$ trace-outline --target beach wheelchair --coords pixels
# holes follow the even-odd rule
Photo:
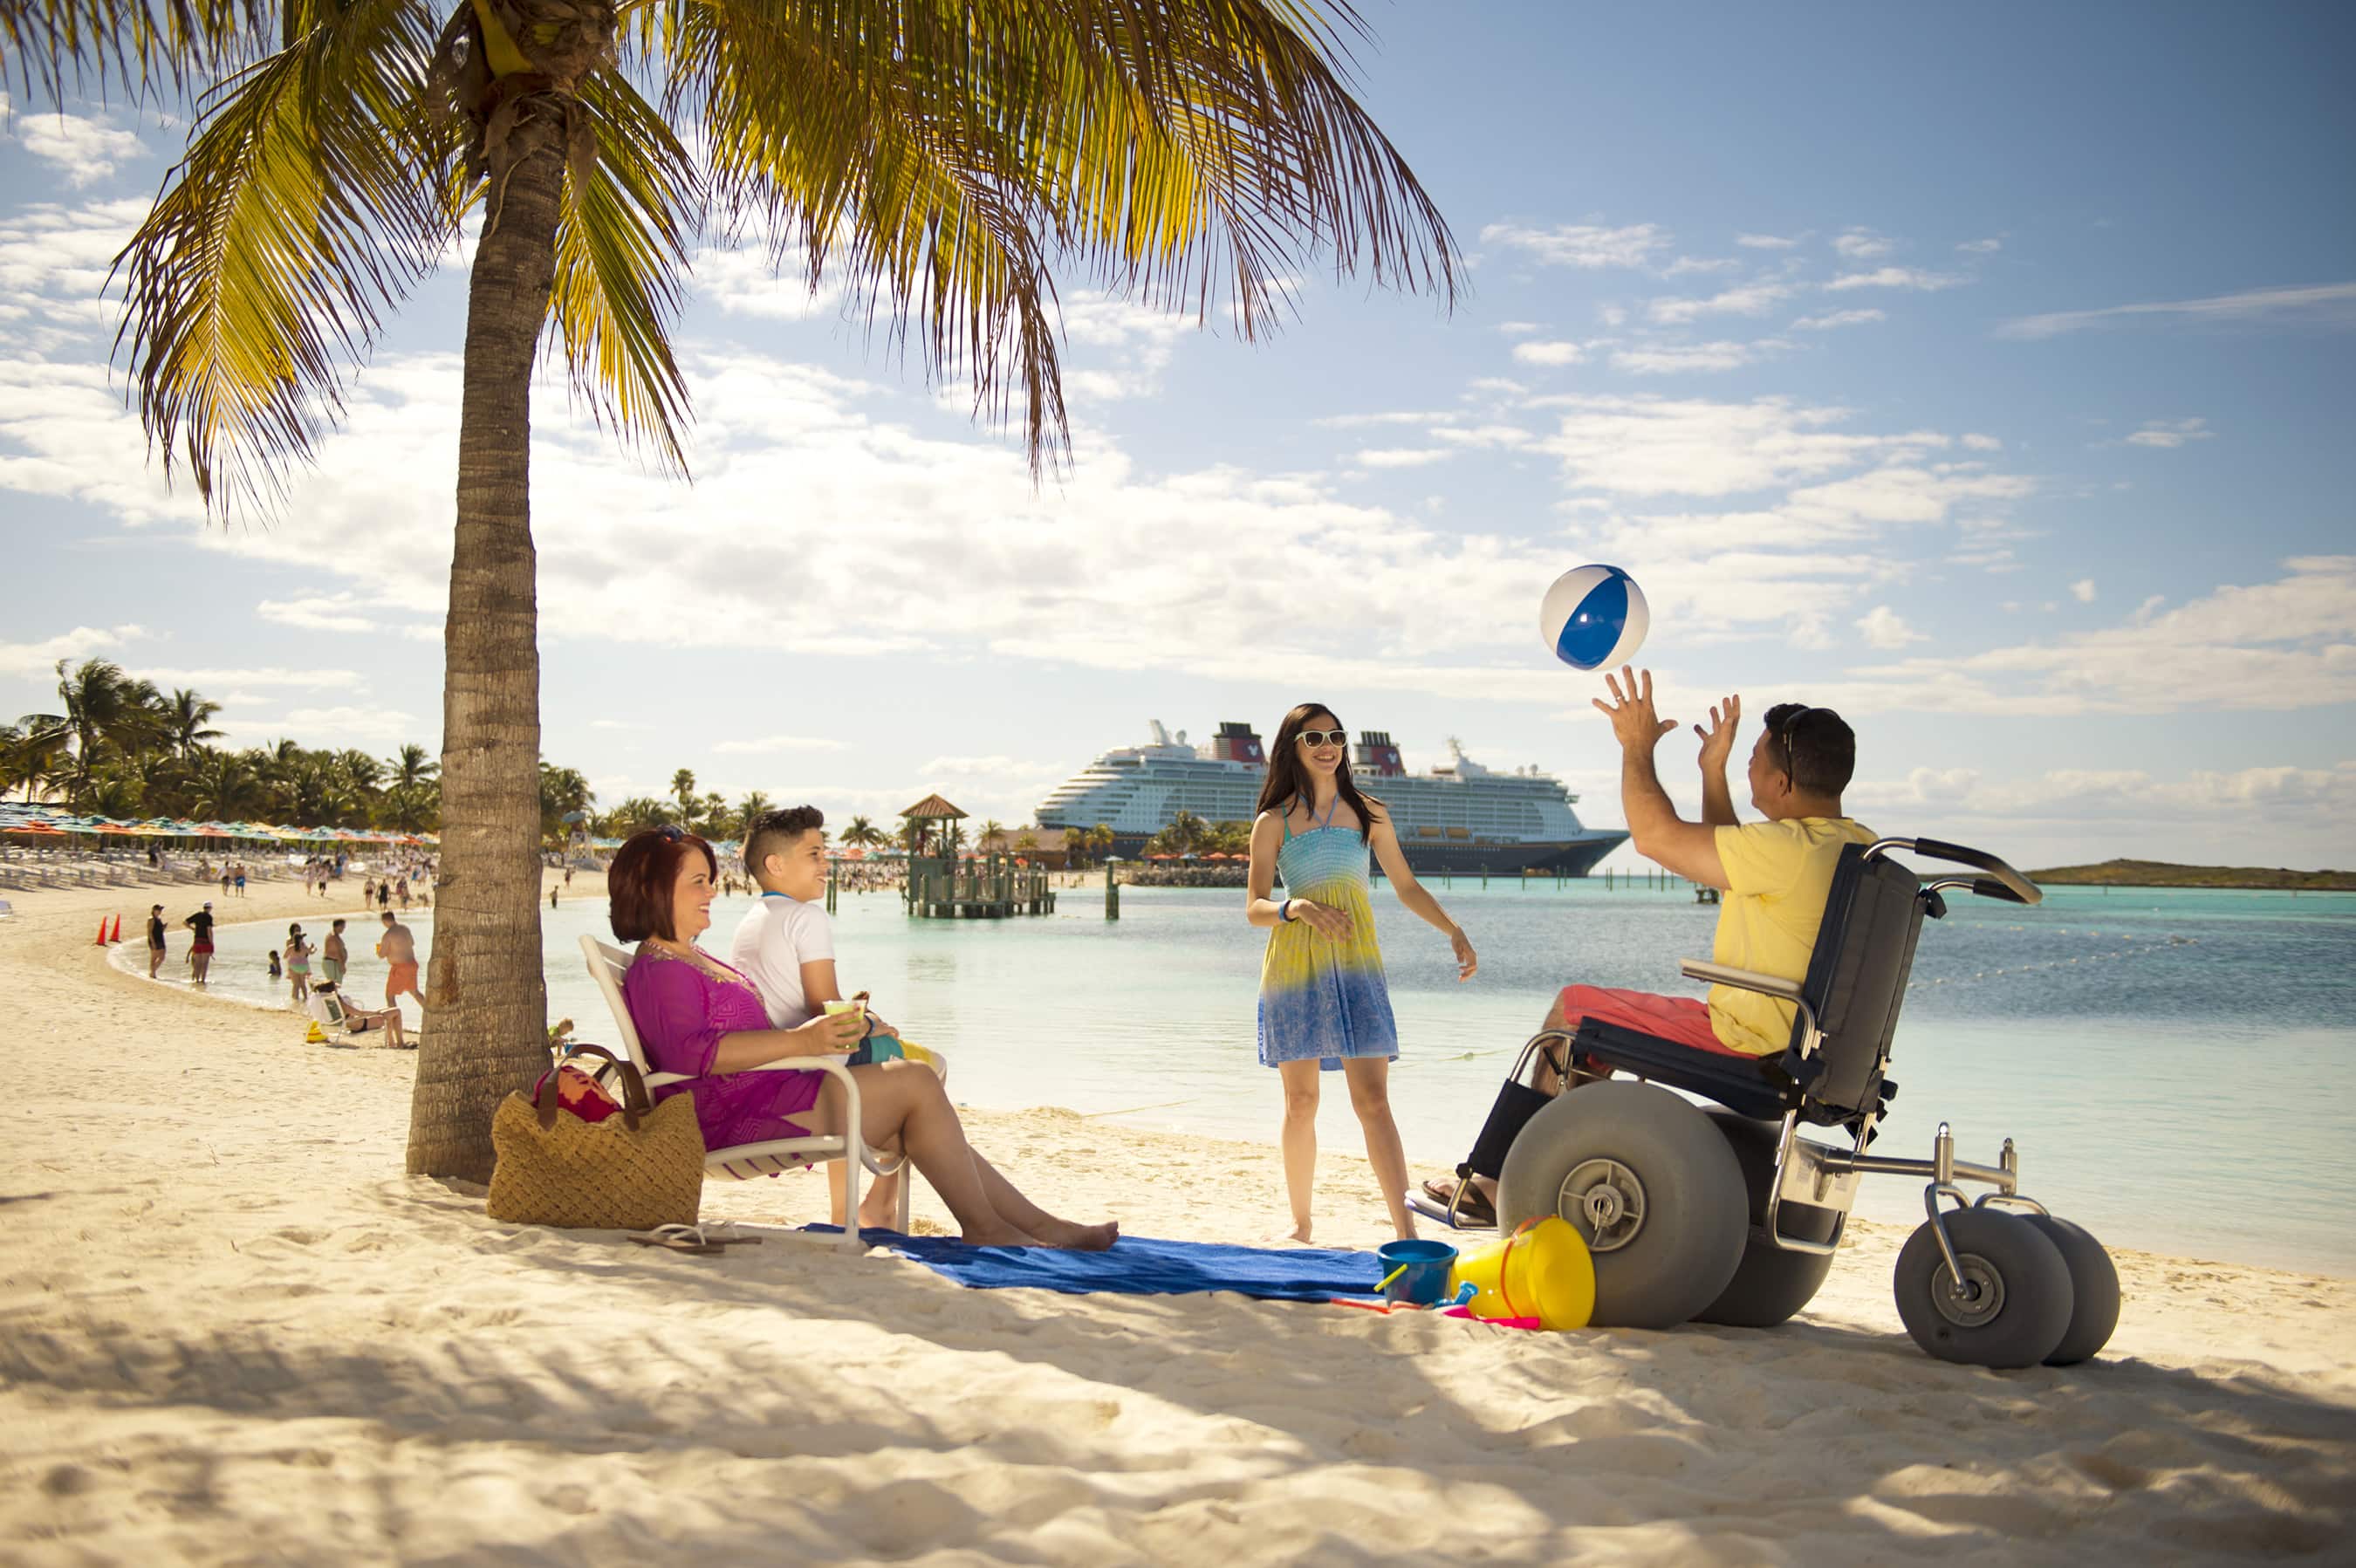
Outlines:
[[[1680,965],[1686,977],[1772,995],[1797,1007],[1792,1040],[1780,1056],[1728,1057],[1593,1019],[1534,1036],[1522,1050],[1444,1207],[1419,1192],[1409,1201],[1429,1216],[1460,1228],[1472,1175],[1497,1181],[1496,1222],[1507,1230],[1528,1219],[1559,1214],[1587,1240],[1596,1273],[1594,1324],[1661,1328],[1692,1321],[1760,1327],[1783,1323],[1814,1297],[1841,1244],[1859,1179],[1870,1174],[1924,1178],[1927,1219],[1902,1248],[1893,1276],[1897,1307],[1911,1337],[1933,1358],[2001,1369],[2080,1362],[2096,1354],[2115,1327],[2120,1294],[2115,1269],[2097,1240],[2019,1192],[2018,1152],[2008,1137],[1995,1165],[1958,1159],[1950,1128],[1941,1122],[1928,1160],[1868,1153],[1897,1085],[1885,1075],[1922,920],[1943,918],[1949,891],[2035,906],[2042,894],[2003,861],[1977,850],[1930,839],[1889,838],[1843,848],[1805,978],[1799,983],[1696,960]],[[1960,865],[1985,875],[1921,876],[1892,852]],[[1804,1126],[1847,1135],[1846,1150],[1798,1135]],[[1541,1058],[1555,1070],[1556,1093],[1537,1087]],[[1960,1183],[1994,1187],[1968,1201]]]

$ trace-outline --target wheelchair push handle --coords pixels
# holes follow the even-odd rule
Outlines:
[[[1869,855],[1886,848],[1906,849],[1921,855],[1965,865],[1991,875],[1971,879],[1969,886],[1973,894],[2032,907],[2042,902],[2041,891],[2010,865],[1996,856],[1976,849],[1930,838],[1882,840],[1869,849]]]

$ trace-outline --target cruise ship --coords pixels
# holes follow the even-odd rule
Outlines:
[[[1418,873],[1518,875],[1526,869],[1581,875],[1629,836],[1624,831],[1586,829],[1572,809],[1577,800],[1556,778],[1533,768],[1496,773],[1464,757],[1456,741],[1449,741],[1449,759],[1426,773],[1409,774],[1387,732],[1362,731],[1352,751],[1352,774],[1361,787],[1387,805],[1410,866]],[[1260,737],[1245,723],[1224,722],[1207,746],[1191,746],[1183,729],[1173,739],[1161,722],[1152,721],[1148,744],[1108,751],[1050,793],[1035,812],[1043,828],[1084,828],[1106,823],[1115,833],[1114,854],[1133,857],[1183,810],[1209,822],[1251,821],[1268,766]]]

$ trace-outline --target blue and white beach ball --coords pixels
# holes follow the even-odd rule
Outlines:
[[[1540,628],[1542,639],[1559,660],[1578,670],[1590,671],[1618,665],[1631,660],[1642,645],[1649,628],[1649,608],[1641,588],[1626,572],[1615,566],[1590,564],[1562,574],[1547,591],[1542,605]]]

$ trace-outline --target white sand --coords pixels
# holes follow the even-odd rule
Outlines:
[[[0,929],[0,1090],[11,1116],[0,1180],[0,1562],[658,1561],[1139,1562],[1462,1561],[2156,1563],[2274,1555],[2350,1562],[2356,1489],[2356,1287],[2346,1281],[2134,1253],[2118,1257],[2129,1300],[2111,1351],[2092,1368],[1998,1374],[1932,1362],[1900,1330],[1886,1288],[1899,1231],[1871,1227],[1805,1317],[1779,1330],[1537,1335],[1324,1305],[967,1291],[885,1256],[847,1261],[778,1240],[711,1258],[657,1253],[603,1234],[510,1230],[485,1219],[478,1193],[400,1176],[412,1056],[303,1045],[300,1022],[197,998],[111,971],[89,941],[97,910],[121,910],[134,941],[145,894],[27,894]],[[1132,1233],[1231,1240],[1265,1233],[1281,1204],[1275,1151],[1036,1112],[969,1115],[977,1143],[1064,1213],[1117,1215]],[[823,1184],[809,1176],[710,1187],[706,1215],[780,1223],[817,1217]],[[1328,1240],[1366,1245],[1383,1230],[1365,1165],[1334,1157],[1321,1180]],[[230,915],[303,913],[300,893],[270,889]]]

